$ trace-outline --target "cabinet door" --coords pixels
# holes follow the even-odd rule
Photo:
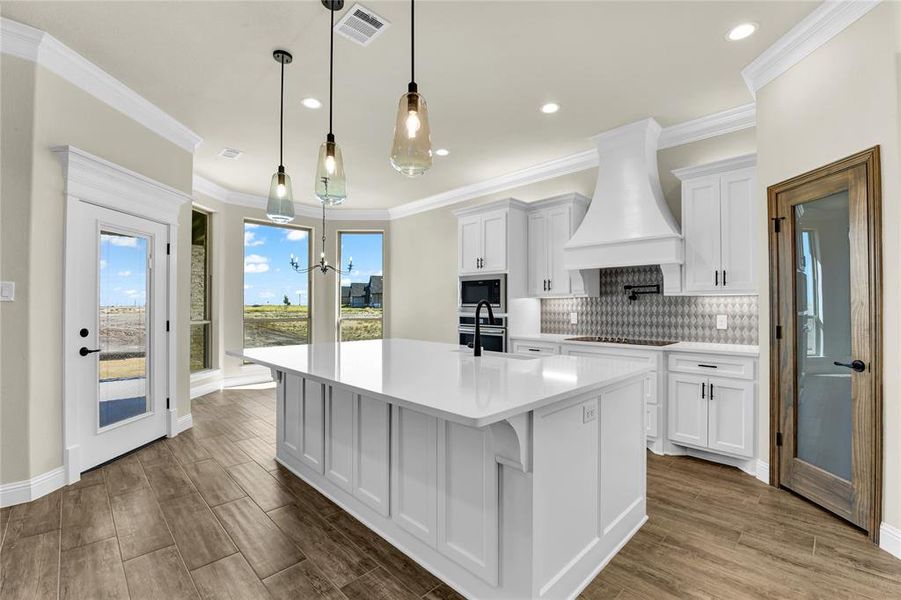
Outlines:
[[[437,418],[406,408],[395,406],[392,412],[391,493],[391,511],[393,520],[406,531],[435,547],[437,539]]]
[[[460,217],[458,228],[459,273],[468,274],[479,272],[479,262],[482,252],[481,246],[482,234],[482,221],[480,216]]]
[[[546,283],[548,276],[548,261],[547,216],[546,212],[535,212],[528,215],[528,253],[529,295],[536,297],[544,296],[547,292]]]
[[[389,516],[390,476],[390,405],[380,400],[364,396],[358,396],[356,401],[354,427],[353,492],[356,497],[384,516]]]
[[[754,453],[754,383],[720,378],[710,378],[708,388],[709,424],[708,445],[710,449],[748,457],[752,457]]]
[[[326,405],[325,472],[326,477],[347,492],[352,492],[353,448],[353,415],[355,395],[344,389],[329,386]]]
[[[569,240],[571,233],[571,207],[567,206],[551,208],[548,212],[548,217],[549,284],[551,295],[565,295],[571,293],[570,273],[564,266],[564,246]]]
[[[720,216],[720,177],[705,177],[683,183],[682,193],[683,211],[683,231],[685,255],[684,275],[686,291],[719,291],[721,255]]]
[[[708,414],[707,379],[703,377],[677,374],[670,374],[667,399],[668,419],[668,436],[671,441],[678,443],[685,443],[697,446],[706,446],[708,439]],[[702,399],[702,388],[704,396]]]
[[[756,208],[753,201],[755,189],[755,169],[744,169],[723,175],[721,179],[721,247],[722,265],[721,281],[723,291],[738,292],[756,292],[755,252],[757,235],[756,222]]]
[[[482,215],[482,267],[479,271],[486,272],[501,272],[507,269],[507,211],[495,211]]]

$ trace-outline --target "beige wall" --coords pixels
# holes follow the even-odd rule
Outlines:
[[[214,327],[219,333],[219,342],[214,350],[214,368],[221,368],[226,379],[249,376],[262,371],[253,365],[243,366],[241,360],[223,355],[226,350],[243,348],[243,313],[244,279],[243,264],[244,248],[243,243],[244,221],[248,219],[263,222],[267,221],[264,210],[255,208],[225,204],[201,194],[195,194],[195,204],[213,212],[213,264],[214,283],[213,287]],[[315,342],[335,341],[337,317],[337,279],[334,273],[323,275],[317,271],[311,275],[312,337]],[[327,225],[327,258],[334,263],[338,250],[338,231],[366,230],[384,232],[385,273],[390,273],[392,269],[388,259],[390,244],[389,234],[390,224],[385,221],[338,221],[328,220]],[[318,260],[321,244],[321,219],[298,217],[291,225],[312,228],[313,259]],[[384,292],[385,302],[389,307],[393,299],[391,284],[386,283]],[[385,314],[385,332],[389,331],[390,316]]]
[[[883,190],[884,322],[883,362],[884,366],[884,521],[897,527],[901,526],[901,371],[898,367],[901,356],[901,319],[897,307],[901,301],[901,274],[896,265],[901,247],[901,180],[899,148],[901,120],[899,116],[899,53],[901,41],[901,5],[885,2],[798,64],[759,91],[757,99],[757,140],[759,156],[759,253],[761,298],[768,298],[766,187],[875,145],[881,145]],[[768,461],[769,436],[768,351],[771,326],[768,304],[760,303],[761,382],[759,400],[759,457]]]
[[[3,418],[0,447],[3,455],[0,482],[9,483],[44,473],[62,465],[62,333],[64,230],[65,223],[62,168],[50,148],[62,145],[73,145],[190,194],[192,175],[192,155],[50,72],[27,61],[5,55],[2,60],[3,156],[3,248],[2,279],[16,281],[17,297],[15,303],[3,305],[3,324],[17,323],[4,331],[4,338],[17,341],[2,346],[3,393],[0,402]],[[176,393],[180,413],[187,412],[187,374],[180,371]],[[29,144],[25,132],[17,127],[33,123],[33,139]],[[9,128],[21,142],[14,147],[6,142]],[[6,178],[8,165],[17,171],[9,182]],[[30,182],[23,180],[30,169]]]
[[[453,214],[455,209],[511,197],[530,202],[574,191],[591,198],[596,184],[597,168],[584,171],[513,189],[449,207],[441,208],[393,221],[389,256],[392,268],[387,271],[387,279],[393,292],[392,301],[386,305],[391,318],[390,336],[448,342],[456,341],[457,283],[457,221]],[[666,200],[677,219],[681,218],[681,192],[678,180],[669,172],[675,169],[755,152],[755,130],[750,129],[661,151],[658,155],[658,164]]]

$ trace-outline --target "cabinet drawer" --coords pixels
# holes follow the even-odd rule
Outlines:
[[[655,351],[630,350],[617,347],[601,346],[593,346],[589,344],[564,344],[562,347],[562,353],[567,355],[604,358],[616,361],[635,363],[647,363],[649,367],[657,368],[657,361],[659,354]]]
[[[707,376],[724,377],[752,380],[755,376],[755,359],[750,357],[680,353],[669,353],[668,362],[668,371],[675,372],[698,374]]]
[[[512,348],[512,352],[518,354],[537,355],[535,354],[553,355],[560,354],[560,346],[556,344],[541,342],[513,341]]]

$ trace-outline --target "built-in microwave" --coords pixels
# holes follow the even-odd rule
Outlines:
[[[506,275],[487,276],[477,275],[460,277],[459,288],[460,306],[461,310],[474,310],[481,300],[487,300],[495,312],[506,313]]]

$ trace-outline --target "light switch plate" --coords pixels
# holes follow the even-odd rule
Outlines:
[[[716,315],[716,328],[719,330],[727,330],[727,315]]]
[[[570,312],[570,324],[574,325],[578,323],[578,316],[577,312]]]
[[[597,402],[591,402],[583,405],[583,423],[587,423],[596,420],[597,416]]]
[[[15,295],[15,282],[5,281],[0,282],[0,301],[7,301],[9,302],[14,301]]]

